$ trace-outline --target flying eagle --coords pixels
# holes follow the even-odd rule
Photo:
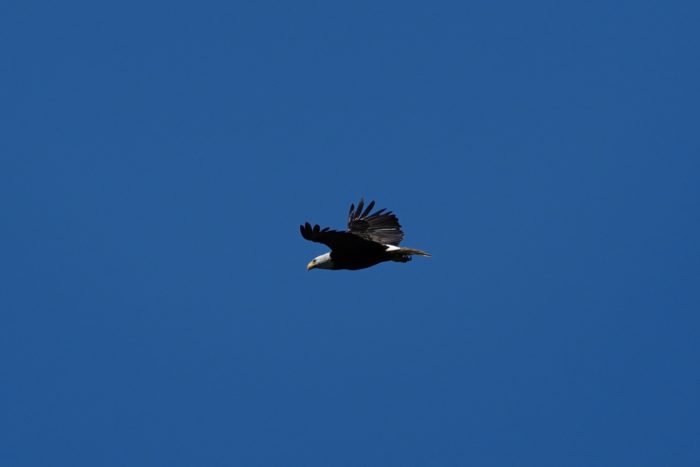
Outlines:
[[[307,271],[315,268],[324,269],[343,269],[356,270],[366,268],[385,261],[406,262],[410,261],[412,255],[431,256],[427,253],[420,250],[398,246],[402,240],[404,235],[397,217],[392,212],[388,212],[384,209],[369,214],[375,205],[374,201],[370,202],[365,209],[363,198],[356,207],[351,205],[348,218],[347,231],[338,231],[327,228],[321,229],[319,225],[312,226],[308,222],[300,227],[302,237],[307,240],[324,244],[331,248],[331,251],[315,258],[307,265]]]

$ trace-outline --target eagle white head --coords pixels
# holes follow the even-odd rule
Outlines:
[[[307,270],[310,270],[315,268],[324,269],[333,269],[333,262],[330,256],[330,252],[329,252],[322,255],[318,256],[308,263]]]

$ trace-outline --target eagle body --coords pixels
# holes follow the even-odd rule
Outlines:
[[[338,231],[327,228],[322,229],[317,225],[312,226],[308,222],[300,226],[301,235],[304,239],[325,244],[330,247],[331,251],[315,258],[307,265],[307,269],[340,269],[355,270],[367,268],[386,261],[405,262],[411,261],[411,255],[431,256],[427,253],[420,250],[398,246],[403,238],[403,232],[396,216],[384,209],[370,213],[375,204],[372,200],[365,209],[364,200],[360,200],[357,206],[351,205],[348,217],[347,231]]]
[[[314,259],[313,267],[324,269],[341,269],[356,270],[370,267],[385,261],[399,260],[399,257],[392,254],[388,249],[389,245],[388,246],[377,244],[375,245],[370,245],[366,248],[350,252],[341,250],[329,252]],[[402,259],[404,262],[410,259]]]

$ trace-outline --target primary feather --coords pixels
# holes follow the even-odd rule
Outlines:
[[[385,244],[399,245],[403,238],[404,234],[402,230],[397,217],[391,212],[386,212],[382,209],[370,215],[370,213],[375,204],[372,200],[363,213],[364,200],[360,200],[355,210],[354,203],[350,208],[347,227],[349,232],[372,241]]]

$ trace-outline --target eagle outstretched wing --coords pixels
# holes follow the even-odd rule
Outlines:
[[[350,251],[354,250],[361,251],[370,247],[379,245],[372,245],[372,241],[349,232],[344,232],[335,230],[331,230],[328,227],[321,229],[319,225],[312,225],[308,222],[300,227],[301,234],[304,239],[311,241],[325,244],[334,251]]]
[[[385,208],[370,214],[370,213],[376,202],[370,202],[364,209],[364,201],[362,198],[356,207],[352,204],[349,212],[347,228],[350,233],[371,241],[383,244],[399,245],[403,238],[404,234],[402,230],[397,217],[391,212],[386,212]]]

